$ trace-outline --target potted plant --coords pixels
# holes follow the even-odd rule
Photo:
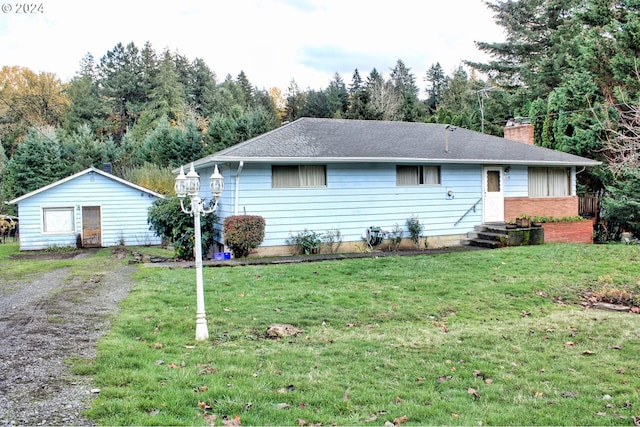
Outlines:
[[[525,214],[521,214],[517,219],[516,217],[516,223],[519,228],[528,228],[531,226],[531,222],[530,217]]]

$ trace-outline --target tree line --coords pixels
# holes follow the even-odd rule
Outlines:
[[[202,59],[190,59],[169,49],[158,54],[148,42],[143,47],[119,43],[97,61],[89,53],[81,60],[79,70],[69,82],[61,82],[53,73],[37,73],[20,66],[4,66],[0,72],[0,196],[8,200],[94,164],[112,163],[116,174],[159,191],[169,191],[172,180],[170,169],[265,132],[301,117],[322,117],[447,123],[500,136],[507,119],[519,117],[534,124],[537,145],[604,161],[604,166],[579,174],[579,192],[596,192],[608,199],[607,212],[633,230],[634,225],[624,218],[634,211],[636,223],[640,223],[640,213],[623,203],[621,212],[614,203],[629,197],[637,201],[629,183],[638,182],[640,166],[637,137],[640,76],[637,62],[640,46],[640,6],[636,0],[497,0],[485,2],[506,35],[504,42],[479,41],[476,46],[492,58],[485,63],[467,62],[448,72],[437,62],[416,74],[400,59],[387,70],[354,70],[350,81],[345,82],[337,72],[324,90],[301,89],[293,78],[284,92],[276,88],[256,88],[242,70],[236,77],[228,75],[221,81]]]
[[[451,77],[446,76],[440,65],[436,63],[424,79],[429,85],[429,99],[420,99],[415,74],[399,59],[386,76],[374,69],[364,78],[354,69],[352,81],[347,85],[337,72],[323,90],[300,89],[293,78],[284,94],[278,88],[258,89],[242,70],[235,78],[228,75],[221,81],[202,59],[191,60],[180,54],[166,50],[158,54],[148,42],[140,49],[134,43],[118,44],[97,61],[89,54],[82,58],[79,69],[69,82],[63,82],[52,73],[37,73],[21,66],[3,66],[0,72],[0,173],[2,198],[9,200],[88,167],[111,163],[116,174],[160,192],[170,192],[170,169],[273,129],[285,122],[304,117],[447,122],[479,129],[478,115],[472,98],[464,99],[464,92],[482,86],[483,82],[460,67]],[[472,102],[464,109],[459,108],[461,102]]]

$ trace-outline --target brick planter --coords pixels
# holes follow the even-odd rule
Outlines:
[[[544,232],[544,239],[545,243],[593,243],[593,233],[594,229],[592,220],[581,220],[583,221],[563,222],[551,222],[543,224]]]

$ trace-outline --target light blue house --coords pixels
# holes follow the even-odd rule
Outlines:
[[[39,250],[54,246],[106,247],[123,244],[130,245],[153,245],[161,243],[161,239],[150,230],[147,221],[148,210],[154,201],[164,196],[95,168],[92,167],[17,198],[7,203],[18,205],[20,250]]]
[[[599,162],[569,154],[447,125],[416,123],[302,118],[272,131],[195,161],[194,166],[202,178],[207,178],[217,164],[226,181],[217,213],[222,219],[230,215],[247,214],[263,216],[266,222],[265,239],[258,252],[261,256],[292,253],[287,241],[291,236],[306,229],[320,233],[330,230],[339,230],[343,240],[342,250],[353,250],[355,245],[362,245],[362,236],[370,226],[390,230],[397,224],[404,229],[404,237],[409,236],[406,224],[407,218],[416,217],[423,224],[429,247],[458,245],[476,225],[506,221],[524,212],[530,215],[561,216],[577,215],[576,173]]]

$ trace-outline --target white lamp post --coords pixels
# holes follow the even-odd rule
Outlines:
[[[199,197],[200,181],[199,175],[195,172],[193,162],[189,171],[185,176],[183,167],[180,168],[180,172],[176,178],[174,189],[180,201],[182,211],[194,217],[195,251],[196,283],[196,294],[197,298],[196,313],[196,334],[195,339],[198,341],[208,340],[209,336],[206,320],[203,285],[201,231],[200,220],[200,216],[214,212],[216,208],[224,186],[224,181],[222,176],[219,172],[217,165],[215,165],[214,171],[210,178],[210,190],[212,194],[214,205],[208,208],[204,208],[204,201]],[[190,206],[185,207],[183,202],[187,195],[190,199]]]

